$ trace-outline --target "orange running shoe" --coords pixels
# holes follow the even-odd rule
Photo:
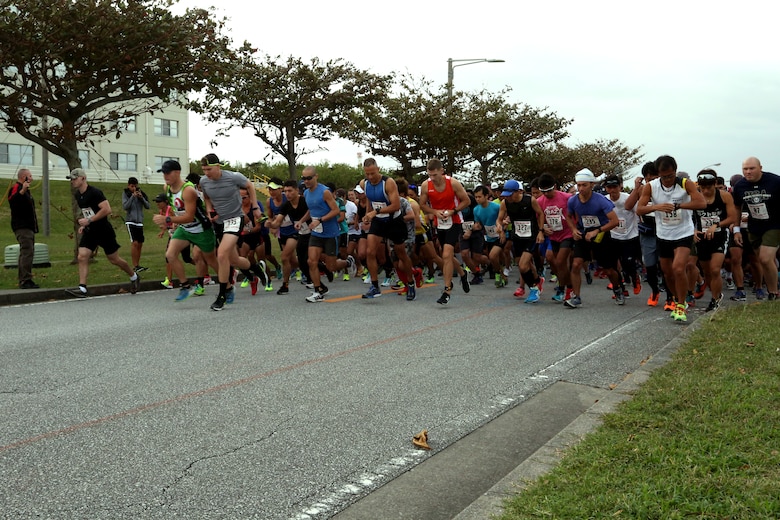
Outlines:
[[[648,299],[647,301],[647,305],[653,307],[657,306],[659,301],[660,293],[652,293]],[[666,307],[665,308],[665,310],[669,310]]]

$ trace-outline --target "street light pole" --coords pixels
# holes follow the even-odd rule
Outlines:
[[[469,65],[479,63],[502,63],[506,61],[502,59],[454,59],[450,58],[447,60],[448,64],[448,76],[447,87],[448,97],[451,98],[453,94],[454,68],[456,67]]]
[[[717,167],[721,166],[721,163],[720,162],[716,163],[710,164],[700,169],[703,170],[705,170],[713,167]]]

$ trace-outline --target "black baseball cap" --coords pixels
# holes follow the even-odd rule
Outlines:
[[[179,162],[175,160],[166,160],[162,165],[160,169],[157,170],[157,172],[168,173],[172,171],[181,171],[181,166]]]

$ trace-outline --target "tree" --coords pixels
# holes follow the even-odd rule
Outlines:
[[[191,9],[176,17],[168,9],[176,0],[17,0],[0,0],[0,120],[7,128],[66,160],[69,168],[80,167],[77,144],[110,134],[120,135],[122,121],[139,114],[161,110],[173,101],[185,103],[184,94],[202,88],[208,81],[218,81],[231,58],[228,39],[221,35],[224,23],[207,10]]]
[[[202,88],[207,81],[218,81],[224,66],[231,61],[228,40],[220,34],[224,22],[215,19],[209,11],[201,9],[187,10],[183,16],[174,16],[168,9],[174,0],[13,0],[0,0],[0,124],[66,160],[69,169],[81,167],[77,144],[110,134],[120,135],[123,121],[140,114],[161,110],[173,101],[186,104],[183,94]],[[72,204],[75,231],[79,209],[74,197]]]
[[[340,131],[349,117],[361,113],[366,105],[384,97],[384,92],[392,77],[375,75],[358,69],[351,64],[338,59],[323,63],[316,57],[307,63],[298,58],[290,57],[285,61],[265,54],[260,60],[254,56],[254,49],[245,44],[239,52],[241,58],[234,63],[229,81],[212,85],[207,89],[205,97],[198,106],[210,122],[225,124],[217,135],[225,135],[232,127],[248,128],[276,153],[287,159],[290,179],[297,178],[296,167],[297,159],[304,154],[322,150],[321,146],[311,150],[300,147],[299,141],[306,140],[328,141]]]
[[[394,93],[389,92],[381,99],[366,107],[362,114],[351,114],[350,124],[340,131],[341,136],[365,146],[372,155],[392,158],[400,164],[400,169],[395,172],[410,181],[414,180],[414,175],[425,171],[425,165],[428,158],[439,156],[443,149],[438,137],[443,134],[442,127],[447,106],[446,98],[435,94],[431,90],[431,82],[424,80],[415,83],[414,79],[407,75],[399,79]]]
[[[457,134],[459,142],[449,143],[455,157],[462,157],[461,161],[464,165],[474,161],[479,165],[476,174],[476,180],[482,184],[488,184],[491,179],[489,174],[492,166],[502,159],[515,156],[523,151],[542,147],[556,143],[568,136],[566,128],[572,121],[560,117],[546,108],[541,109],[515,103],[509,103],[506,99],[507,89],[496,93],[483,90],[479,92],[466,94],[462,108],[458,113],[462,119]]]
[[[501,167],[504,172],[514,178],[529,181],[545,172],[554,176],[559,186],[572,182],[577,171],[587,167],[597,175],[606,174],[617,174],[623,176],[631,168],[639,164],[643,158],[640,147],[632,148],[615,139],[579,144],[573,147],[560,143],[523,151],[515,157],[508,158],[502,162]]]

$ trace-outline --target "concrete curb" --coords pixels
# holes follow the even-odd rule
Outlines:
[[[629,400],[641,385],[647,381],[653,371],[669,362],[672,356],[687,339],[690,334],[700,326],[702,319],[697,319],[676,338],[667,344],[638,370],[630,374],[611,392],[604,398],[595,403],[576,419],[475,501],[455,517],[454,520],[481,520],[502,514],[504,510],[504,501],[518,494],[531,483],[552,470],[558,465],[565,451],[578,443],[601,425],[603,416],[614,411],[619,403]]]
[[[5,306],[25,304],[72,299],[73,301],[77,299],[66,293],[64,287],[56,288],[22,289],[0,290],[0,307]],[[91,296],[103,296],[107,295],[129,293],[129,282],[116,283],[97,285],[90,285],[89,289]],[[142,275],[141,287],[139,292],[157,290],[165,290],[161,284],[162,280],[145,280]]]

